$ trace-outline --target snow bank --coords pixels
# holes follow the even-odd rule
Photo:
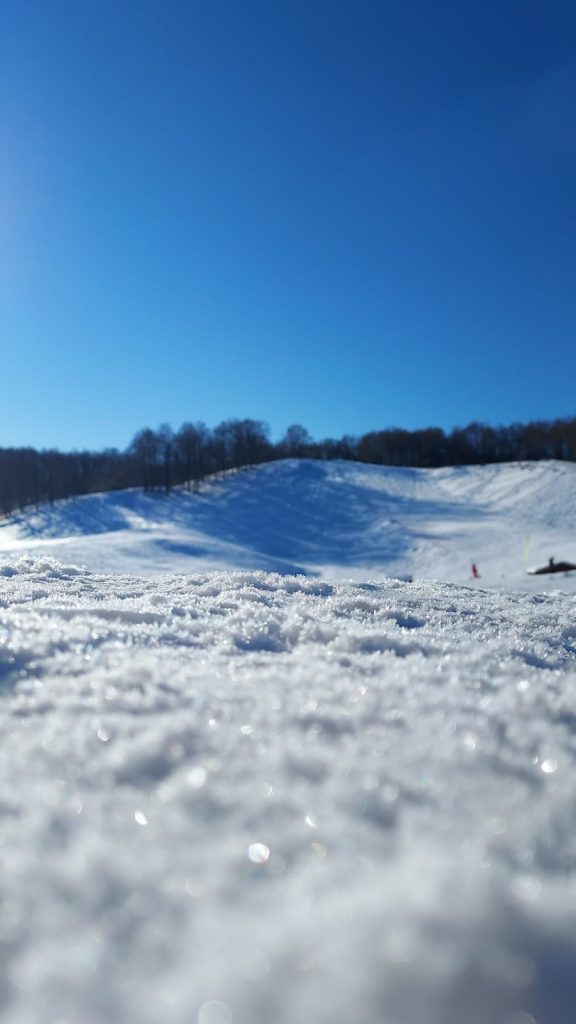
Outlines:
[[[573,1024],[576,1012],[576,782],[576,601],[568,594],[504,594],[427,582],[339,583],[256,571],[161,577],[101,576],[45,558],[0,562],[0,764],[3,782],[0,798],[0,1015],[11,1024],[254,1024],[263,1020],[281,1024]]]

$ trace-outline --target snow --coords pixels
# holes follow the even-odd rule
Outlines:
[[[576,1011],[576,601],[570,576],[545,580],[524,576],[523,548],[531,535],[531,556],[574,558],[570,528],[576,479],[572,467],[558,464],[431,471],[386,470],[345,464],[284,463],[229,477],[198,496],[145,497],[134,492],[95,497],[28,514],[4,526],[0,567],[0,1018],[12,1024],[295,1024],[573,1024]],[[417,563],[424,571],[410,583],[384,576],[385,569],[412,574]],[[456,552],[449,580],[439,574],[450,547]],[[468,578],[472,556],[484,575],[479,582]],[[71,553],[84,555],[85,567],[70,564]],[[96,571],[116,559],[115,572]]]
[[[576,591],[576,578],[566,577],[533,581],[525,569],[546,564],[551,556],[576,562],[574,511],[576,500],[576,464],[557,462],[522,463],[429,470],[382,467],[339,461],[285,460],[226,475],[203,485],[199,494],[145,495],[139,490],[87,496],[20,515],[0,526],[0,555],[50,555],[67,563],[82,564],[96,571],[155,574],[230,569],[258,569],[339,579],[382,580],[392,575],[466,583],[471,581],[471,564],[475,561],[482,576],[479,586],[538,591],[544,588]]]

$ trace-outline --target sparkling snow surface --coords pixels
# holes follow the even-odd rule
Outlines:
[[[576,467],[556,463],[435,471],[387,470],[353,465],[286,462],[230,477],[196,495],[146,497],[134,492],[86,498],[21,516],[0,528],[0,1019],[11,1024],[572,1024],[576,1019],[576,600],[573,577],[527,577],[524,563],[575,558]],[[483,579],[470,580],[470,560],[477,560]],[[415,575],[412,584],[385,577],[387,573]]]
[[[576,1013],[576,603],[572,595],[503,594],[431,582],[334,583],[262,572],[143,577],[97,575],[49,560],[23,560],[0,564],[1,777],[0,816],[0,1014],[11,1024],[350,1024],[573,1024]]]

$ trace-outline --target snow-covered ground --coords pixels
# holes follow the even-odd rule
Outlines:
[[[205,484],[199,494],[145,495],[137,490],[87,496],[18,516],[0,525],[0,557],[21,554],[51,555],[67,563],[84,564],[95,571],[137,573],[191,572],[218,569],[254,569],[328,577],[332,579],[381,580],[391,575],[465,583],[470,582],[472,561],[479,566],[482,587],[501,587],[539,591],[544,587],[576,589],[569,577],[527,578],[526,567],[546,564],[551,556],[576,562],[576,464],[557,462],[523,463],[427,470],[379,467],[356,463],[286,460],[227,475],[224,479]]]
[[[523,560],[575,559],[571,528],[576,482],[574,467],[557,464],[416,472],[339,464],[283,463],[230,477],[198,496],[144,497],[135,492],[89,498],[32,514],[1,528],[0,577],[0,1018],[10,1024],[569,1024],[576,1019],[576,603],[571,577],[526,578]],[[482,581],[468,579],[472,558],[483,573]],[[412,583],[384,577],[386,572],[415,575]]]

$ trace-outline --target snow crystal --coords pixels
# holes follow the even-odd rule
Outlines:
[[[338,582],[254,571],[161,576],[101,575],[44,557],[0,562],[0,868],[0,1016],[11,1024],[72,1021],[89,1024],[253,1024],[257,1021],[364,1024],[573,1024],[576,1010],[576,839],[574,829],[576,737],[575,601],[571,594],[504,593],[427,581]]]

